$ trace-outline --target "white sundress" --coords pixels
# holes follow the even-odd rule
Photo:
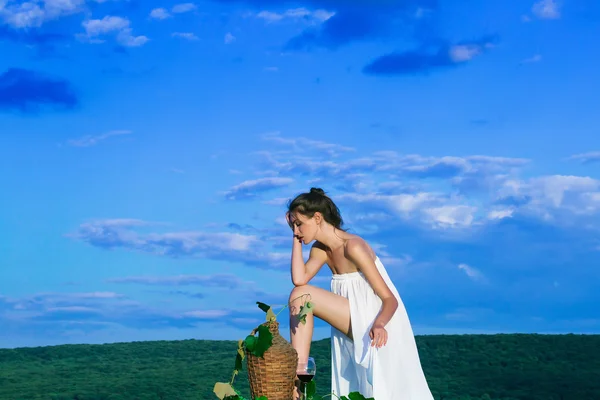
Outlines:
[[[349,300],[353,341],[334,327],[331,332],[332,392],[338,396],[346,395],[356,390],[366,397],[372,397],[376,400],[434,400],[422,369],[412,328],[404,305],[384,266],[377,256],[375,263],[382,277],[398,301],[398,307],[394,315],[385,327],[388,334],[388,343],[381,348],[371,347],[369,334],[370,328],[381,308],[382,302],[361,272],[334,274],[331,281],[331,291]]]

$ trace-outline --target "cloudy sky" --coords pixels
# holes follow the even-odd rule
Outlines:
[[[600,268],[600,136],[598,131],[600,2],[581,0],[501,1],[399,0],[309,0],[286,3],[270,0],[215,0],[191,3],[126,0],[0,0],[0,347],[186,338],[241,339],[265,316],[254,303],[261,300],[281,309],[291,288],[289,273],[291,233],[284,221],[285,204],[291,197],[314,186],[322,187],[338,202],[349,231],[363,235],[377,250],[402,295],[417,334],[492,332],[600,332],[598,312]],[[313,282],[327,289],[329,280],[326,266]],[[320,323],[315,338],[327,337],[329,329]],[[279,317],[286,337],[286,310]]]

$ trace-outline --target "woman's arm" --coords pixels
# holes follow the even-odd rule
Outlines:
[[[347,242],[345,250],[348,258],[353,261],[359,270],[363,273],[378,296],[382,301],[382,307],[373,324],[375,326],[379,326],[384,327],[392,318],[398,307],[398,301],[380,274],[368,250],[367,244],[362,239],[352,239]]]
[[[308,261],[305,264],[302,252],[302,244],[295,235],[293,238],[294,243],[293,244],[291,260],[291,271],[292,281],[295,286],[299,286],[306,285],[316,274],[327,261],[327,255],[322,245],[318,242],[314,243],[311,249]]]

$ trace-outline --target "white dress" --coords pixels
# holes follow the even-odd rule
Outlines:
[[[381,348],[371,347],[369,334],[370,328],[381,308],[382,302],[361,272],[333,275],[331,283],[331,291],[348,299],[351,317],[352,340],[338,330],[332,327],[331,339],[332,375],[332,392],[338,396],[347,395],[351,392],[358,391],[366,397],[372,397],[376,400],[433,400],[433,396],[428,386],[420,361],[413,332],[406,310],[395,286],[392,282],[378,256],[375,263],[381,275],[398,301],[398,308],[386,327],[388,334],[388,343]]]

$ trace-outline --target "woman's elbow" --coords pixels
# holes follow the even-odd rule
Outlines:
[[[398,299],[394,296],[392,295],[386,299],[388,303],[391,310],[395,312],[397,309],[399,305]]]
[[[305,279],[293,279],[292,281],[294,286],[296,287],[305,286],[307,283]]]

